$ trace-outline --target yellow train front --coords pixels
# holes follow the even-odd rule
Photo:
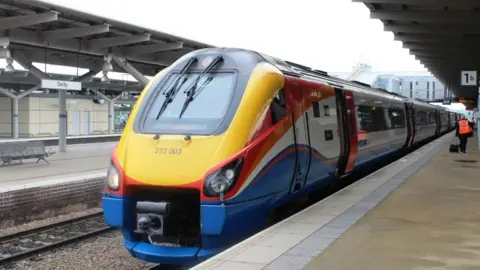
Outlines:
[[[280,71],[256,53],[238,49],[213,48],[191,52],[155,76],[145,88],[132,111],[118,146],[113,152],[102,203],[106,222],[111,226],[118,227],[122,230],[125,246],[133,256],[146,261],[169,264],[194,264],[217,253],[223,249],[261,229],[270,210],[284,198],[283,190],[288,190],[292,177],[290,167],[276,170],[278,177],[272,178],[275,183],[267,181],[253,187],[251,183],[258,174],[261,160],[282,139],[292,123],[290,116],[272,114],[272,106],[278,106],[285,111],[285,103],[277,95],[284,85],[284,77]]]

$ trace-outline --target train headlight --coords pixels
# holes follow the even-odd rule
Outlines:
[[[117,169],[116,168],[113,164],[110,164],[109,168],[108,166],[107,175],[106,184],[109,189],[116,191],[119,189],[120,185],[120,176]]]
[[[215,171],[206,177],[204,183],[204,191],[205,195],[210,197],[214,197],[218,196],[223,193],[224,194],[228,192],[234,185],[240,174],[243,163],[243,158],[240,158]]]

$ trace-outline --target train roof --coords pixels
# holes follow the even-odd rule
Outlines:
[[[361,90],[386,96],[386,97],[393,98],[406,102],[410,102],[419,105],[423,105],[432,108],[436,106],[426,102],[409,98],[395,93],[389,92],[383,89],[373,87],[365,83],[353,80],[352,81],[330,76],[327,72],[311,68],[310,67],[274,57],[262,53],[254,52],[261,55],[266,61],[280,69],[284,74],[297,77],[313,78],[334,86],[342,88],[348,87],[354,90]],[[440,107],[445,109],[444,107]]]
[[[388,98],[395,99],[399,101],[407,102],[426,107],[434,108],[438,108],[443,110],[447,110],[447,108],[431,104],[427,102],[410,98],[378,88],[375,88],[370,85],[357,81],[352,81],[330,76],[328,72],[316,69],[290,61],[285,60],[262,53],[252,50],[229,47],[218,47],[214,48],[205,48],[196,51],[209,51],[236,52],[240,51],[255,54],[267,62],[273,65],[286,75],[305,78],[323,82],[332,86],[340,88],[348,88],[349,90],[360,91],[379,95]]]

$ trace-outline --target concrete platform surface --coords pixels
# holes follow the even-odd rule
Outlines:
[[[9,142],[13,142],[34,141],[46,141],[57,140],[60,138],[57,136],[46,136],[44,137],[37,137],[17,138],[18,139],[10,138],[6,138],[0,137],[0,143]],[[104,138],[113,137],[120,137],[122,133],[115,133],[111,134],[105,134],[87,135],[83,135],[73,136],[71,135],[67,136],[67,140],[82,139],[87,139],[85,140],[92,139]]]
[[[10,165],[0,166],[0,188],[16,185],[51,180],[68,178],[80,176],[85,174],[100,173],[105,172],[110,160],[111,153],[117,142],[107,142],[103,143],[67,145],[67,152],[59,153],[56,146],[51,147],[56,153],[47,159],[50,164],[40,161],[37,165],[35,159],[25,160],[23,165],[16,161]]]
[[[384,270],[409,269],[413,270],[436,269],[480,269],[480,202],[479,197],[480,186],[479,167],[480,153],[472,153],[477,144],[470,140],[468,154],[448,154],[448,146],[453,140],[453,132],[428,144],[300,212],[255,235],[200,264],[189,270],[238,270],[268,269],[277,270],[317,269],[340,270]]]
[[[452,269],[461,270],[480,269],[480,153],[477,149],[476,138],[471,138],[468,143],[467,154],[449,154],[447,146],[421,170],[413,175],[401,186],[311,262],[305,269],[310,270],[325,269],[334,270],[338,269],[347,270],[367,269],[372,270],[409,270]]]

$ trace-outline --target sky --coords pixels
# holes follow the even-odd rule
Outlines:
[[[382,21],[371,19],[368,8],[363,3],[354,3],[349,0],[256,0],[232,1],[208,0],[157,1],[153,0],[84,0],[80,1],[66,0],[40,0],[47,2],[104,17],[198,41],[216,46],[235,47],[255,50],[276,57],[329,72],[350,72],[353,66],[360,62],[371,65],[374,71],[390,72],[409,71],[427,71],[406,49],[402,48],[402,43],[394,40],[393,33],[384,31]],[[62,69],[62,74],[76,74],[76,68]],[[109,78],[125,78],[120,74],[109,72]],[[47,69],[53,72],[60,69],[48,64]],[[83,74],[89,70],[80,69],[78,73]],[[15,62],[15,69],[23,69]],[[43,65],[35,64],[39,68],[43,70]],[[134,81],[134,78],[128,75],[128,80]]]
[[[408,49],[403,49],[401,42],[394,41],[392,33],[384,31],[382,21],[370,19],[369,10],[361,3],[353,3],[349,0],[297,0],[293,1],[279,0],[247,0],[241,1],[201,0],[164,1],[144,0],[49,0],[48,2],[78,10],[198,41],[217,46],[237,47],[256,50],[277,57],[330,72],[349,72],[357,62],[362,61],[373,66],[373,70],[382,71],[425,71],[422,65],[410,55]]]

